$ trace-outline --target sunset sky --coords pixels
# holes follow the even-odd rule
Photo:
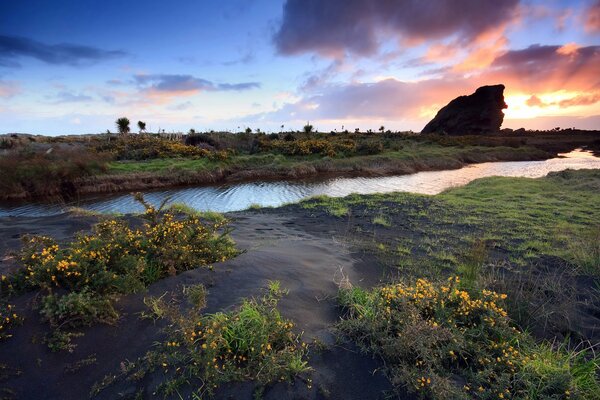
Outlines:
[[[308,120],[320,130],[388,127],[395,130],[421,130],[438,109],[460,94],[471,94],[479,85],[505,83],[507,108],[503,127],[550,128],[557,126],[600,129],[600,0],[563,1],[473,0],[226,0],[219,1],[87,0],[0,0],[0,133],[15,132],[47,134],[92,133],[113,130],[116,117],[147,121],[148,130],[234,130],[248,126],[265,130],[300,129]]]

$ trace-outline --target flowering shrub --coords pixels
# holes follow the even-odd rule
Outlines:
[[[285,155],[304,155],[319,154],[325,156],[333,157],[340,153],[350,154],[355,152],[356,148],[356,143],[350,139],[337,140],[335,141],[323,139],[307,139],[303,140],[287,141],[283,140],[265,141],[261,142],[261,147],[266,150],[272,150]]]
[[[236,255],[236,251],[225,227],[227,223],[226,219],[201,220],[199,216],[190,215],[184,217],[162,212],[147,204],[139,195],[138,199],[146,206],[145,221],[140,228],[131,228],[124,220],[112,219],[99,222],[89,234],[80,234],[68,246],[60,246],[51,238],[42,236],[26,237],[20,258],[24,267],[16,280],[25,288],[40,289],[43,295],[41,313],[53,326],[72,327],[91,324],[96,321],[110,322],[116,320],[116,312],[113,308],[112,295],[134,292],[166,276],[225,260]]]
[[[277,308],[278,300],[284,292],[279,289],[279,282],[271,282],[265,295],[258,299],[244,299],[242,303],[236,310],[211,314],[202,314],[196,306],[182,313],[179,304],[169,303],[162,298],[151,298],[145,300],[152,310],[151,317],[168,319],[167,338],[158,351],[149,352],[144,359],[127,369],[126,374],[127,379],[139,379],[151,370],[160,369],[170,378],[163,382],[158,390],[167,396],[176,393],[179,386],[199,380],[201,386],[196,390],[194,398],[204,398],[212,395],[215,388],[224,383],[236,381],[255,381],[263,386],[276,381],[290,381],[299,374],[310,370],[305,359],[307,351],[307,345],[301,342],[301,336],[292,332],[294,324],[281,316]],[[193,299],[190,303],[197,304]]]
[[[9,333],[9,330],[17,324],[20,323],[21,319],[14,310],[14,306],[10,304],[0,302],[0,341],[12,337],[12,334]]]
[[[397,284],[366,291],[358,288],[341,289],[340,302],[346,311],[346,318],[338,325],[342,332],[384,359],[392,382],[424,397],[440,399],[473,398],[487,399],[496,398],[531,398],[533,393],[544,394],[543,398],[584,398],[600,389],[595,376],[597,369],[596,361],[570,357],[566,352],[551,352],[554,358],[546,357],[541,361],[541,347],[533,343],[529,336],[518,331],[510,325],[506,312],[500,303],[506,296],[485,290],[479,293],[460,290],[460,278],[451,278],[446,284],[434,284],[421,278],[412,286]],[[546,367],[538,369],[532,367],[540,362]]]
[[[93,149],[99,153],[107,153],[111,154],[113,159],[120,160],[142,160],[159,158],[182,157],[212,157],[214,152],[198,147],[189,145],[176,141],[167,140],[162,138],[145,135],[121,137],[97,144]],[[214,154],[214,156],[219,159],[227,156],[227,151],[222,151]]]

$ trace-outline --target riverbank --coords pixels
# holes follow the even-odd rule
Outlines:
[[[112,193],[197,185],[282,180],[322,179],[337,177],[367,177],[411,174],[416,172],[455,169],[474,163],[501,161],[527,161],[548,159],[582,146],[596,149],[599,136],[594,132],[574,134],[556,134],[522,136],[460,137],[420,137],[412,135],[360,134],[337,135],[315,134],[309,138],[294,136],[292,140],[262,136],[244,139],[253,145],[214,144],[210,151],[179,144],[165,144],[163,139],[133,138],[111,144],[98,137],[81,142],[40,143],[37,148],[46,152],[30,157],[19,158],[15,154],[0,156],[1,167],[8,172],[0,180],[0,184],[5,188],[0,195],[0,200],[19,200],[53,198],[66,199],[89,194]]]
[[[11,332],[14,336],[0,344],[3,384],[12,398],[78,399],[87,397],[92,386],[107,376],[121,376],[128,365],[165,339],[165,321],[139,318],[148,308],[143,299],[152,297],[181,298],[182,287],[201,283],[208,289],[206,314],[231,309],[244,298],[258,296],[269,280],[278,280],[287,293],[278,306],[283,316],[295,322],[294,332],[304,332],[303,339],[309,346],[308,364],[312,369],[309,386],[305,377],[296,379],[295,384],[277,383],[266,387],[264,399],[295,398],[385,398],[383,391],[393,391],[381,360],[358,352],[351,342],[340,340],[333,327],[342,314],[337,304],[338,287],[349,284],[366,289],[391,282],[413,282],[419,278],[443,281],[458,274],[463,280],[507,295],[505,306],[515,328],[529,331],[539,340],[600,343],[600,304],[594,291],[600,274],[598,239],[600,215],[600,171],[583,170],[554,173],[542,179],[510,178],[488,178],[433,196],[402,193],[334,198],[320,197],[280,208],[252,210],[227,214],[232,221],[232,236],[243,255],[215,265],[213,270],[195,269],[160,280],[139,293],[120,297],[117,304],[122,316],[115,325],[96,325],[82,330],[86,335],[74,339],[74,352],[51,352],[41,340],[48,329],[32,306],[35,297],[27,294],[11,300],[25,320]],[[77,230],[87,230],[101,217],[69,215],[31,218],[4,218],[0,220],[0,253],[19,248],[22,234],[33,233],[55,237],[61,242],[68,241]],[[137,380],[118,379],[99,393],[98,398],[149,397],[164,378],[162,369]],[[254,384],[236,383],[217,389],[216,398],[252,399]],[[16,268],[16,260],[6,257],[0,265],[3,274]],[[400,384],[396,396],[407,396]],[[180,390],[185,399],[189,388]]]

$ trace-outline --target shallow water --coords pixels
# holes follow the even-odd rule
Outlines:
[[[409,175],[384,177],[352,178],[336,178],[323,181],[303,181],[260,182],[181,188],[145,192],[145,200],[157,205],[166,198],[171,197],[170,202],[183,203],[198,210],[223,212],[243,210],[252,205],[269,206],[276,206],[318,195],[341,197],[354,193],[365,194],[381,193],[401,191],[425,194],[437,194],[449,188],[464,185],[475,179],[492,176],[525,177],[535,178],[544,176],[550,172],[568,169],[600,169],[600,158],[587,151],[577,150],[569,153],[562,154],[557,158],[541,161],[499,162],[475,164],[454,170],[421,172]],[[0,205],[0,216],[37,216],[59,214],[73,206],[104,213],[129,213],[142,211],[142,207],[128,194],[118,194],[87,198],[67,204],[45,203],[30,203],[26,205]]]

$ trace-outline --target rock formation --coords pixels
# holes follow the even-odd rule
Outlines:
[[[438,111],[437,115],[422,130],[422,134],[435,133],[454,135],[483,134],[498,133],[504,117],[503,109],[507,108],[503,94],[505,87],[501,85],[484,86],[477,89],[474,94],[466,96],[461,96],[453,100],[447,105]]]

